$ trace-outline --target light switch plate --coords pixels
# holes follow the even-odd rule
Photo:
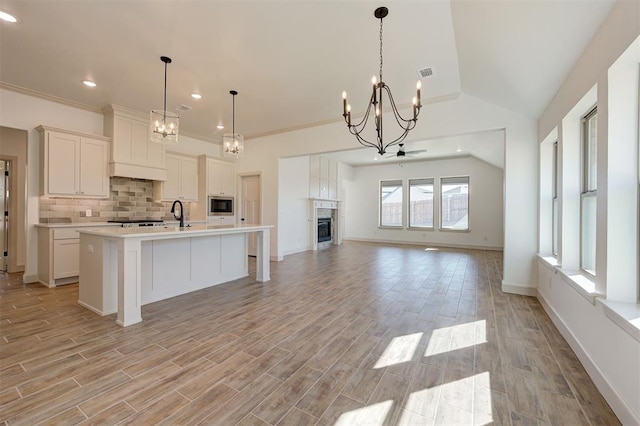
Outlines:
[[[86,209],[85,213],[86,217],[91,217],[92,215],[92,210],[90,209]]]

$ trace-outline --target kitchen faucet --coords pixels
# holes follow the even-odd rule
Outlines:
[[[184,228],[184,211],[182,202],[179,200],[175,200],[173,203],[170,211],[173,215],[176,220],[179,220],[179,226],[180,228]],[[176,203],[179,204],[180,208],[180,215],[178,218],[175,213],[175,209]]]

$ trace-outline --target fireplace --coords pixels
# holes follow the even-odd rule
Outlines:
[[[318,243],[332,240],[331,228],[331,224],[332,218],[318,218],[317,227],[317,241]]]

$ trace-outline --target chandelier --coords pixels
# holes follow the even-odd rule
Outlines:
[[[150,116],[150,139],[155,142],[162,143],[178,143],[178,136],[179,118],[177,114],[167,111],[166,104],[167,69],[167,64],[172,62],[171,58],[165,56],[161,56],[161,61],[164,62],[164,85],[163,108],[162,110],[152,110]]]
[[[343,116],[350,132],[355,136],[359,143],[366,147],[372,147],[376,149],[380,155],[384,155],[388,147],[394,145],[401,143],[407,136],[410,130],[415,128],[421,107],[421,83],[418,79],[416,96],[413,99],[413,117],[407,120],[401,116],[393,99],[390,88],[383,82],[383,18],[388,15],[388,9],[385,7],[379,7],[374,11],[374,16],[380,20],[380,58],[379,79],[372,77],[372,93],[367,110],[362,120],[356,124],[352,124],[351,117],[351,106],[347,101],[347,94],[344,90],[342,94],[343,102]],[[389,142],[385,142],[383,136],[383,95],[385,92],[395,119],[401,129],[400,135],[395,139]],[[376,136],[375,141],[367,141],[362,134],[366,127],[372,111],[374,115]]]
[[[229,133],[223,134],[223,157],[232,158],[239,158],[243,155],[244,149],[244,140],[243,136],[235,132],[235,98],[238,92],[232,89],[229,93],[233,96],[232,117],[232,132],[230,135]]]

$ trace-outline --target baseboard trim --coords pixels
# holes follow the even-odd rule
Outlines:
[[[554,324],[571,347],[596,386],[619,419],[623,425],[640,424],[640,418],[635,415],[633,411],[610,383],[597,365],[591,358],[588,353],[561,318],[560,316],[539,291],[536,296]]]
[[[503,292],[521,295],[528,296],[534,296],[534,297],[538,295],[537,287],[532,287],[514,283],[509,283],[502,280],[501,285],[501,289]]]
[[[103,312],[88,304],[79,300],[78,299],[78,304],[83,307],[101,316],[105,316],[113,314],[117,312],[115,309],[113,312]]]
[[[382,239],[354,238],[349,238],[345,237],[342,241],[366,242],[371,243],[379,243],[401,245],[428,246],[428,247],[462,249],[479,250],[503,251],[503,247],[488,246],[470,245],[439,243],[431,243],[427,241],[402,241]]]
[[[39,282],[38,275],[36,274],[23,274],[23,276],[22,278],[24,283],[27,284]]]

